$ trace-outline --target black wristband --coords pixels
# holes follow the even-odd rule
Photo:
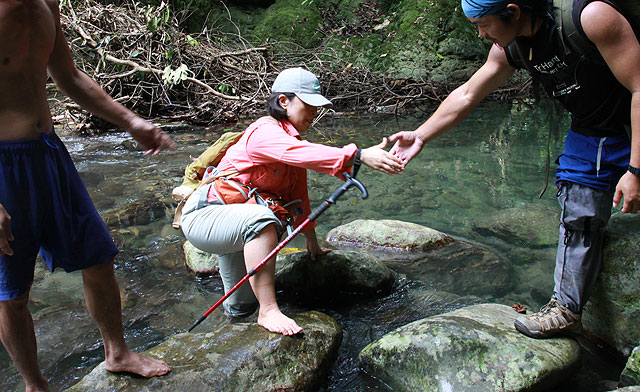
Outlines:
[[[628,171],[635,175],[636,176],[640,177],[640,168],[637,168],[630,165],[628,165]]]
[[[355,178],[360,167],[362,162],[361,161],[361,156],[362,148],[358,148],[358,149],[354,158],[353,167],[353,177]]]

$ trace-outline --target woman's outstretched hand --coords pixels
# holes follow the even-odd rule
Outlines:
[[[387,146],[387,138],[385,137],[380,144],[362,150],[361,159],[362,163],[369,167],[387,174],[397,174],[402,172],[404,168],[401,159],[383,149]]]

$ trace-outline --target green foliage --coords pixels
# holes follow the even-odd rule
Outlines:
[[[163,1],[158,7],[150,5],[146,7],[145,16],[147,21],[147,25],[148,29],[152,32],[157,31],[161,26],[169,21],[170,15],[170,10],[168,6]]]

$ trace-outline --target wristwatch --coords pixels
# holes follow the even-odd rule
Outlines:
[[[629,165],[627,170],[636,176],[640,177],[640,168],[632,167],[634,166]]]

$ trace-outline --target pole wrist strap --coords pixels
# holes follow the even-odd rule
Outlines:
[[[362,162],[361,161],[361,156],[362,148],[358,148],[358,149],[355,156],[353,164],[353,177],[355,178],[360,168]]]

